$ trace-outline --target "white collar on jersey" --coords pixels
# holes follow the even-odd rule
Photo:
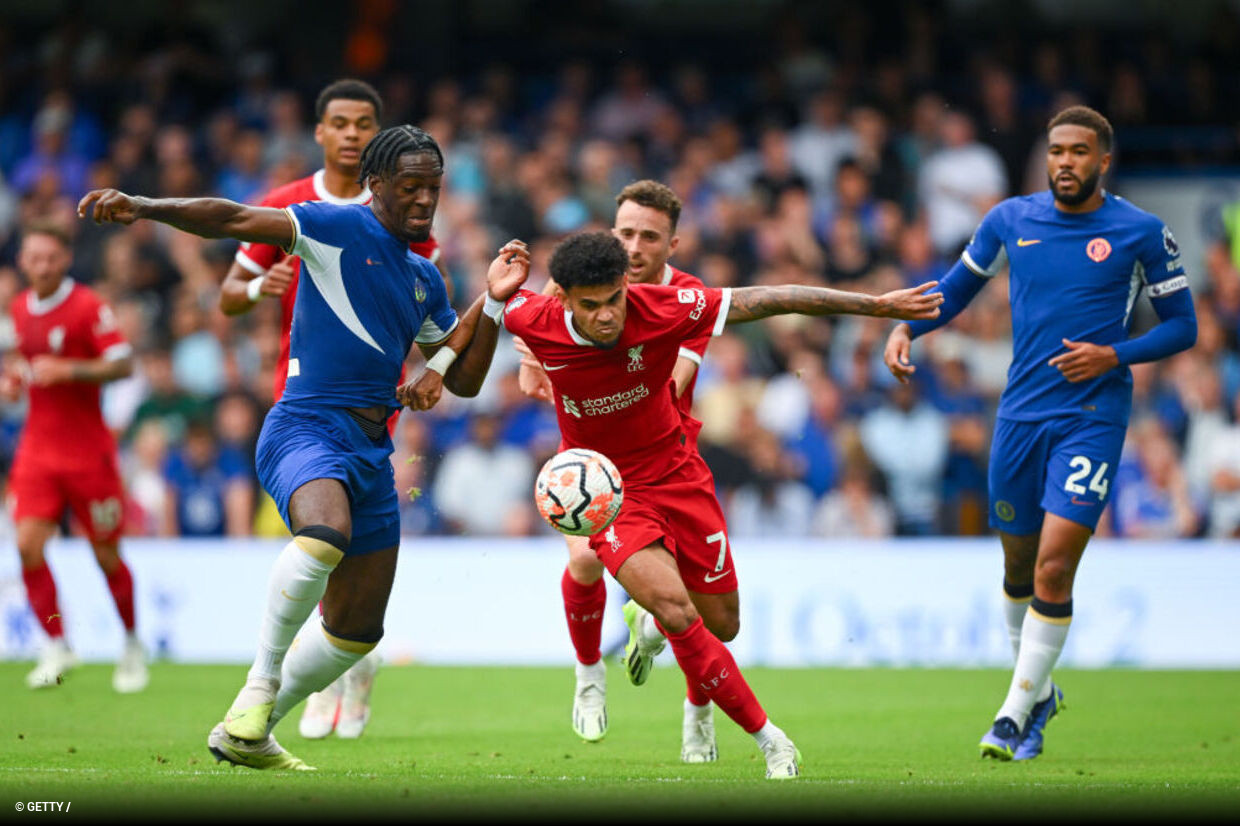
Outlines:
[[[364,186],[359,194],[350,198],[342,198],[331,193],[325,186],[325,169],[319,169],[313,176],[312,181],[314,190],[318,199],[325,202],[341,205],[356,204],[367,204],[371,198],[371,193],[368,186]]]
[[[50,295],[45,298],[39,298],[32,289],[27,295],[27,308],[29,313],[36,316],[45,314],[55,309],[63,303],[73,289],[75,283],[72,278],[65,277],[58,288]]]
[[[669,263],[665,263],[663,277],[660,283],[662,285],[670,285],[673,275],[673,270]]]
[[[579,345],[593,347],[597,346],[593,342],[580,335],[573,324],[573,313],[569,310],[565,309],[564,316],[566,328],[573,342]]]

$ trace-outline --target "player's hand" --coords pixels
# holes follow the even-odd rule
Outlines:
[[[524,242],[514,239],[503,246],[491,264],[487,272],[488,290],[491,297],[500,301],[507,301],[528,278],[530,265],[529,250]]]
[[[1078,342],[1061,339],[1068,352],[1057,355],[1048,361],[1048,365],[1057,368],[1066,380],[1073,383],[1094,379],[1119,365],[1119,360],[1114,348],[1108,345],[1097,345],[1086,342]]]
[[[912,340],[909,325],[900,322],[891,332],[886,343],[883,356],[884,362],[894,377],[902,383],[907,384],[909,379],[916,370],[910,358]]]
[[[67,383],[75,380],[73,362],[65,358],[48,354],[42,354],[34,357],[30,363],[31,374],[30,379],[31,384],[44,387],[59,384]]]
[[[140,218],[140,200],[114,189],[102,189],[89,192],[79,202],[77,210],[79,217],[91,219],[96,223],[118,223],[128,225]]]
[[[283,295],[291,285],[295,271],[289,258],[285,257],[271,266],[264,276],[260,292],[264,295],[279,297]]]
[[[434,407],[440,399],[443,391],[443,376],[436,371],[424,368],[420,375],[414,380],[409,381],[397,388],[396,397],[401,404],[414,410],[428,410]]]
[[[9,403],[14,403],[20,399],[26,384],[26,378],[22,369],[24,362],[22,366],[16,364],[6,365],[0,376],[0,400]]]
[[[937,318],[940,312],[939,307],[944,301],[943,293],[928,293],[938,285],[938,281],[929,281],[912,288],[893,291],[878,296],[880,306],[876,316],[910,320],[927,320]]]

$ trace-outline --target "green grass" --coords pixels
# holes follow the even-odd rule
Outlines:
[[[219,820],[267,816],[281,820],[398,817],[404,819],[455,818],[646,822],[810,817],[849,820],[902,818],[1006,821],[1070,815],[1087,819],[1206,816],[1240,811],[1240,672],[1066,671],[1058,674],[1068,706],[1049,727],[1046,754],[1033,762],[1003,764],[978,758],[976,744],[1007,687],[1008,674],[997,670],[748,670],[747,676],[773,719],[796,741],[806,760],[802,779],[778,784],[763,780],[764,763],[751,739],[717,711],[720,761],[691,767],[678,762],[682,682],[674,669],[660,665],[642,688],[631,687],[618,667],[609,670],[611,731],[601,744],[580,743],[568,727],[572,669],[384,667],[377,676],[371,723],[361,741],[304,741],[291,717],[276,731],[284,746],[320,770],[314,773],[262,773],[215,764],[204,743],[244,676],[244,667],[155,665],[147,692],[123,697],[110,690],[110,667],[82,666],[55,689],[31,693],[21,684],[28,663],[2,663],[0,675],[0,819],[11,819],[16,801],[71,801],[70,817],[93,819],[149,816]]]

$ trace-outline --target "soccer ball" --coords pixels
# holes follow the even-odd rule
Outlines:
[[[618,515],[623,499],[622,482],[617,468],[605,455],[589,449],[575,448],[558,453],[547,461],[539,472],[535,485],[535,502],[542,517],[555,529],[568,535],[589,536],[605,530]]]

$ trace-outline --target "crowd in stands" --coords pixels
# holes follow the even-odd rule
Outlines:
[[[708,65],[621,59],[611,62],[569,58],[536,79],[498,65],[440,78],[394,70],[369,76],[385,97],[384,122],[415,122],[437,138],[448,160],[435,230],[460,308],[481,292],[493,252],[509,238],[524,238],[533,250],[532,290],[545,284],[549,252],[567,233],[610,227],[617,191],[639,177],[666,181],[685,201],[673,263],[715,287],[798,282],[878,293],[942,276],[988,208],[1005,197],[1045,189],[1043,134],[1048,115],[1073,102],[1095,105],[1116,124],[1118,170],[1135,163],[1213,164],[1238,150],[1215,139],[1157,145],[1161,126],[1238,123],[1227,90],[1236,88],[1235,19],[1227,18],[1216,38],[1180,65],[1156,47],[1103,64],[1078,43],[1007,43],[1019,61],[978,52],[957,73],[935,74],[944,44],[910,24],[906,50],[892,58],[841,55],[783,31],[750,83],[721,82]],[[123,60],[107,39],[68,23],[29,43],[0,38],[0,310],[25,286],[13,262],[24,223],[57,218],[75,234],[72,276],[105,296],[136,353],[134,375],[106,387],[105,414],[121,445],[131,536],[280,535],[284,527],[254,480],[253,446],[270,398],[279,340],[279,304],[268,299],[244,316],[227,317],[217,309],[218,287],[236,251],[235,241],[205,241],[151,222],[100,228],[75,219],[77,198],[96,186],[164,197],[214,195],[247,202],[320,166],[309,105],[318,89],[305,78],[290,81],[259,53],[220,61],[195,42],[171,40]],[[890,322],[875,319],[782,317],[732,328],[711,343],[697,383],[695,413],[703,422],[700,448],[713,470],[734,537],[986,534],[986,472],[991,428],[1011,349],[1006,278],[999,277],[955,321],[916,345],[918,372],[908,387],[893,381],[880,360]],[[1201,330],[1195,348],[1159,364],[1134,366],[1133,423],[1100,534],[1149,539],[1240,534],[1240,244],[1220,222],[1206,249],[1185,250]],[[394,458],[405,534],[524,535],[548,534],[532,507],[532,478],[560,439],[552,408],[521,394],[516,378],[518,356],[505,336],[478,399],[445,398],[430,414],[401,414]],[[21,404],[0,408],[0,466],[6,469],[25,415]],[[0,348],[12,348],[11,328],[0,321]],[[1136,314],[1138,327],[1154,321],[1145,303]]]

